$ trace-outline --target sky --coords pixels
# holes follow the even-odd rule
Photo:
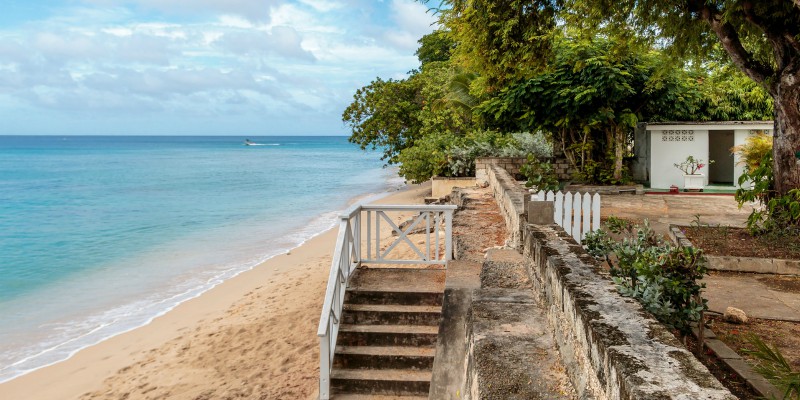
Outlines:
[[[248,136],[271,135],[347,135],[350,129],[341,121],[341,113],[352,100],[356,90],[378,77],[400,79],[419,64],[414,54],[420,37],[434,30],[435,16],[427,11],[427,6],[408,0],[1,0],[0,9],[0,135],[231,135]]]

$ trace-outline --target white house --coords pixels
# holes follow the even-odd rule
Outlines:
[[[702,160],[707,165],[699,171],[704,174],[704,185],[736,186],[736,182],[743,171],[743,166],[739,164],[739,157],[731,152],[731,148],[744,143],[747,137],[757,132],[771,134],[774,127],[773,121],[727,121],[725,122],[677,122],[640,124],[637,128],[634,140],[634,149],[635,159],[632,165],[632,173],[635,180],[642,182],[649,182],[651,188],[667,189],[674,184],[683,190],[684,184],[683,173],[673,165],[682,162],[689,156]],[[713,164],[708,164],[708,160],[714,160]]]

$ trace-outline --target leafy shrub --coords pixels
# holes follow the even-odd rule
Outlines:
[[[762,165],[762,161],[767,154],[771,155],[773,146],[773,138],[762,131],[758,133],[748,137],[744,144],[731,148],[731,152],[736,153],[740,158],[740,163],[744,164],[746,168],[752,170]]]
[[[467,136],[463,144],[453,146],[450,150],[448,156],[448,163],[450,176],[475,176],[475,159],[479,157],[524,157],[531,155],[540,158],[550,157],[552,153],[552,146],[542,132],[530,133],[518,133],[504,134],[493,131],[476,131]]]
[[[596,258],[606,258],[611,268],[610,272],[619,292],[624,296],[635,298],[662,323],[685,334],[689,332],[691,323],[699,320],[701,312],[707,309],[706,300],[700,297],[701,289],[705,286],[700,281],[707,272],[706,261],[701,250],[688,247],[673,246],[654,233],[646,219],[643,226],[637,226],[612,217],[605,225],[605,230],[600,230],[587,234],[584,242],[588,252]]]
[[[740,208],[746,203],[757,203],[762,207],[754,209],[748,217],[747,227],[752,235],[795,235],[800,233],[800,190],[793,189],[780,197],[774,189],[773,159],[771,138],[765,135],[758,135],[748,139],[745,145],[736,148],[745,163],[745,169],[738,181],[739,187],[735,195]]]
[[[400,151],[398,158],[400,163],[399,174],[412,183],[420,183],[429,179],[433,176],[449,176],[448,153],[450,149],[455,143],[460,143],[464,139],[451,134],[442,134],[438,135],[427,135],[416,142],[414,146],[406,148]]]
[[[419,183],[427,180],[434,176],[475,176],[475,158],[480,157],[524,157],[530,154],[542,158],[552,156],[552,146],[545,135],[541,132],[531,133],[502,133],[495,131],[475,131],[463,136],[459,136],[452,133],[444,133],[433,135],[427,135],[416,141],[413,146],[401,150],[397,158],[400,163],[399,174],[413,183]]]
[[[529,155],[526,164],[522,165],[519,171],[527,178],[526,187],[532,188],[536,190],[553,191],[559,190],[559,181],[551,163],[539,161],[535,156]]]

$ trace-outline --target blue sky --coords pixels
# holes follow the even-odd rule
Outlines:
[[[419,37],[433,30],[434,15],[426,12],[426,7],[411,0],[33,0],[3,1],[0,16],[0,135],[27,134],[53,134],[237,135],[241,136],[282,135],[349,134],[341,119],[341,112],[349,104],[356,89],[376,78],[401,78],[419,65],[414,55]]]

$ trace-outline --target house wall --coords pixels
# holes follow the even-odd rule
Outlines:
[[[737,146],[745,144],[747,138],[752,134],[750,129],[739,129],[734,131],[734,142],[735,146]],[[744,173],[744,166],[741,162],[741,158],[738,154],[734,154],[734,185],[738,187],[738,180],[740,176]]]
[[[651,188],[667,189],[672,185],[676,185],[683,190],[683,173],[673,165],[683,161],[690,155],[705,161],[709,160],[709,131],[704,129],[667,129],[665,130],[650,130],[650,184]],[[708,184],[707,175],[704,179],[704,183]],[[708,172],[704,167],[704,172]]]

